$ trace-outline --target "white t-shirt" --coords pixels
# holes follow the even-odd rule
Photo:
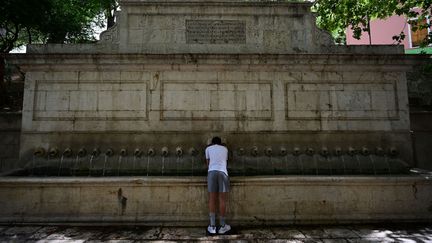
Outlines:
[[[225,146],[215,144],[210,146],[206,148],[205,153],[206,159],[210,159],[208,171],[214,171],[212,170],[220,171],[224,172],[227,176],[228,175],[227,168],[228,150]]]

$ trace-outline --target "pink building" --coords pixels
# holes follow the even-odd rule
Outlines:
[[[407,18],[403,16],[394,15],[386,19],[377,19],[371,21],[371,44],[375,45],[386,44],[397,44],[397,41],[393,40],[392,36],[396,36],[403,32],[405,33],[405,39],[400,43],[404,45],[405,49],[410,49],[418,47],[423,39],[431,30],[429,29],[420,30],[413,32]],[[353,31],[348,27],[346,37],[347,45],[369,45],[369,36],[368,32],[363,32],[360,40],[355,39],[353,36]]]

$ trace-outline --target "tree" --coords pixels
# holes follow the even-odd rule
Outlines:
[[[113,25],[114,18],[113,11],[117,8],[117,4],[115,0],[3,0],[0,6],[0,52],[4,53],[8,53],[14,48],[25,44],[38,43],[76,43],[94,41],[94,26],[103,27],[105,24],[105,13],[109,21],[108,26]]]
[[[95,41],[94,35],[96,26],[102,28],[105,24],[105,15],[108,28],[114,24],[114,13],[118,6],[116,0],[2,0],[0,7],[0,107],[8,103],[7,96],[6,86],[4,82],[5,71],[4,54],[9,53],[12,49],[26,44],[39,43],[78,43]]]
[[[409,18],[416,18],[421,21],[415,21],[411,23],[414,31],[418,29],[424,29],[431,26],[431,22],[427,23],[427,21],[423,22],[431,12],[432,0],[315,0],[313,8],[317,13],[318,17],[318,25],[322,28],[331,32],[334,36],[339,37],[345,36],[345,31],[347,27],[352,28],[355,38],[359,39],[363,32],[370,32],[370,20],[377,18],[383,19],[395,14],[400,16],[403,15]],[[432,36],[428,35],[423,42],[423,46],[431,43]],[[405,36],[402,32],[399,36],[393,38],[397,41],[403,40]],[[414,11],[416,7],[421,11]]]

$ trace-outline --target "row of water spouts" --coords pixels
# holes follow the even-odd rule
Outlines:
[[[59,149],[55,147],[50,149],[47,152],[43,147],[39,147],[34,150],[33,155],[37,157],[43,157],[47,155],[50,158],[55,158],[59,156],[71,157],[73,154],[72,148],[66,148],[61,154]],[[135,157],[141,157],[145,154],[143,150],[137,148],[134,150],[133,155]],[[168,147],[162,147],[160,151],[161,156],[166,157],[170,154]],[[87,150],[84,148],[80,148],[77,152],[77,156],[81,157],[85,157],[87,154]],[[184,156],[184,150],[180,147],[175,148],[175,156]],[[94,148],[89,154],[96,157],[101,154],[101,150],[98,148]],[[147,156],[153,157],[157,154],[156,150],[153,148],[149,148],[147,151]],[[198,150],[192,147],[188,150],[188,154],[192,156],[198,155]],[[110,157],[114,155],[114,151],[112,148],[108,148],[104,153],[106,156]],[[125,157],[128,155],[128,150],[124,148],[119,151],[119,155]]]
[[[390,173],[390,166],[386,157],[395,157],[399,152],[393,147],[386,150],[378,146],[372,151],[365,147],[358,149],[349,146],[345,151],[339,146],[330,151],[326,146],[317,151],[313,148],[309,147],[305,149],[300,149],[299,147],[295,147],[290,151],[284,147],[280,147],[279,150],[274,150],[270,147],[265,147],[262,151],[256,146],[252,146],[248,151],[243,148],[236,149],[235,154],[241,158],[240,160],[243,165],[243,173],[245,176],[245,157],[251,156],[256,158],[256,171],[260,170],[258,163],[259,155],[262,154],[270,158],[270,163],[273,167],[272,157],[280,156],[286,159],[288,155],[296,157],[302,157],[299,155],[311,156],[316,165],[316,156],[322,156],[328,159],[333,156],[341,159],[345,167],[344,153],[350,156],[360,164],[358,155],[369,157],[373,164],[375,172],[375,163],[371,156],[373,155],[380,156],[384,156]],[[60,177],[63,167],[63,162],[64,158],[70,158],[74,154],[71,148],[67,148],[61,152],[58,148],[52,148],[47,151],[40,146],[33,151],[33,158],[31,175],[36,166],[35,157],[47,158],[49,160],[60,157],[58,168],[58,174]],[[89,155],[88,174],[90,177],[93,166],[94,159],[100,156],[102,153],[99,148],[94,148],[89,154],[85,148],[81,148],[75,153],[76,157],[75,162],[72,168],[72,176],[79,169],[80,159]],[[168,147],[162,147],[159,152],[161,156],[161,172],[164,176],[165,168],[165,160],[170,154]],[[118,154],[117,175],[119,175],[122,168],[122,159],[128,156],[128,150],[124,148],[119,150]],[[102,176],[106,175],[108,157],[112,157],[116,154],[112,148],[109,148],[103,153],[105,158],[102,172]],[[191,173],[193,176],[194,170],[195,157],[199,154],[198,150],[192,147],[188,150],[191,160]],[[147,176],[149,172],[150,159],[158,154],[154,148],[150,148],[146,151],[147,163]],[[135,170],[135,161],[139,158],[144,157],[145,151],[137,148],[133,152],[133,170]],[[174,153],[177,158],[177,166],[181,163],[180,158],[187,155],[181,147],[176,147]],[[303,171],[302,159],[299,158],[300,165]]]
[[[52,148],[47,151],[43,147],[39,147],[34,150],[33,155],[37,157],[43,157],[47,155],[50,158],[55,158],[59,156],[70,157],[74,154],[71,148],[66,148],[60,155],[60,150],[57,148]],[[357,154],[361,154],[367,156],[373,153],[377,155],[382,156],[386,154],[386,151],[380,147],[376,147],[374,151],[371,151],[368,147],[363,147],[360,149],[356,149],[353,147],[348,147],[346,154],[353,156]],[[323,147],[318,151],[311,147],[302,150],[300,147],[294,147],[291,153],[295,156],[302,154],[313,155],[317,153],[323,156],[330,156],[332,153],[327,147]],[[270,147],[265,147],[263,153],[267,156],[272,156],[276,155],[285,156],[290,152],[284,147],[280,147],[279,152],[275,151]],[[259,155],[261,150],[256,146],[252,146],[249,154],[255,157]],[[168,147],[162,147],[159,154],[163,157],[168,157],[170,153]],[[137,148],[133,151],[133,156],[138,158],[143,157],[144,151]],[[182,147],[176,147],[174,154],[179,157],[184,156],[184,151]],[[344,154],[344,150],[340,147],[337,147],[333,150],[333,155],[338,156]],[[399,153],[396,148],[392,147],[388,149],[387,155],[395,156]],[[88,154],[86,148],[82,148],[77,151],[77,156],[84,157]],[[101,154],[101,150],[98,148],[94,148],[89,155],[96,157]],[[187,151],[190,156],[198,156],[198,150],[192,147]],[[147,151],[147,156],[152,157],[157,155],[156,150],[150,147]],[[237,156],[244,156],[248,154],[245,148],[239,148],[237,152]],[[114,151],[112,148],[108,148],[104,154],[109,157],[114,156]],[[119,151],[119,155],[125,157],[128,155],[127,149],[124,148]]]
[[[38,147],[33,151],[32,174],[35,167],[35,158],[38,157],[42,157],[42,158],[47,156],[48,160],[55,158],[60,157],[60,160],[58,170],[58,175],[60,175],[63,167],[63,161],[65,157],[68,158],[73,156],[73,152],[71,148],[67,148],[62,152],[56,147],[52,148],[47,151],[43,147]],[[76,153],[76,158],[74,168],[77,169],[80,159],[90,154],[89,167],[89,177],[91,174],[91,170],[93,167],[93,160],[101,155],[101,150],[98,148],[94,148],[89,154],[85,148],[80,148]],[[113,156],[116,154],[112,148],[108,148],[104,153],[105,158],[103,167],[102,176],[105,176],[108,158]],[[128,151],[124,148],[119,151],[119,156],[117,170],[117,175],[119,175],[122,164],[122,159],[128,156]],[[162,147],[160,151],[162,158],[162,174],[164,174],[165,164],[165,158],[169,156],[169,149],[166,147]],[[150,157],[155,157],[157,153],[154,148],[149,148],[147,151],[147,176],[149,169]],[[135,168],[135,159],[143,157],[144,151],[137,148],[134,150],[133,155],[134,160],[133,165],[134,170]],[[188,150],[188,154],[192,156],[192,168],[194,163],[193,158],[198,155],[198,151],[193,147]],[[184,155],[184,150],[180,147],[175,148],[175,153],[178,159]]]
[[[294,147],[291,153],[295,156],[298,156],[302,154],[313,155],[317,153],[325,157],[333,154],[327,147],[322,147],[319,151],[315,151],[315,149],[311,147],[302,150],[300,147]],[[380,147],[376,147],[375,151],[371,151],[368,147],[363,147],[360,149],[356,149],[353,147],[347,147],[346,154],[353,156],[360,153],[365,156],[367,156],[373,153],[377,155],[382,156],[386,154],[386,151]],[[277,155],[277,151],[275,151],[270,147],[266,147],[263,152],[267,156],[272,156]],[[340,156],[344,154],[344,150],[340,147],[335,147],[333,155]],[[257,146],[253,146],[250,151],[250,154],[255,157],[259,155],[259,149]],[[288,150],[284,147],[280,147],[279,152],[279,156],[285,156],[289,154]],[[397,149],[393,147],[388,149],[388,155],[392,156],[396,156],[398,153]],[[242,156],[248,154],[244,148],[240,148],[237,155]]]

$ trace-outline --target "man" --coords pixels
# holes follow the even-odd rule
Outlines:
[[[205,153],[208,170],[208,176],[207,180],[208,184],[209,200],[209,208],[210,224],[207,229],[209,234],[224,234],[231,229],[230,225],[226,224],[225,222],[226,202],[226,198],[229,191],[229,181],[227,169],[228,150],[225,146],[221,145],[221,138],[217,137],[212,138],[212,144],[206,148]],[[216,225],[216,204],[218,200],[219,208],[220,226],[218,231]]]

